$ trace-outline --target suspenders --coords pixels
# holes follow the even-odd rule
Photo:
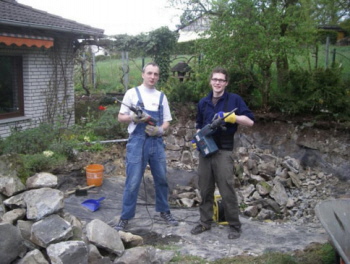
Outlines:
[[[138,87],[135,87],[139,101],[139,103],[140,107],[144,108],[144,104],[139,90]],[[165,93],[161,92],[159,103],[159,106],[158,111],[160,107],[161,107],[164,95],[164,94]]]

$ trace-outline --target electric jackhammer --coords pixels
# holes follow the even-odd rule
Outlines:
[[[142,109],[138,106],[134,107],[135,106],[130,106],[117,99],[115,99],[115,100],[129,108],[130,110],[136,114],[138,118],[141,118],[143,113]],[[143,114],[146,115],[147,119],[145,123],[152,126],[156,126],[157,120],[152,117],[146,113]]]
[[[202,155],[206,157],[215,153],[219,150],[212,136],[216,130],[220,127],[224,130],[226,129],[224,119],[233,113],[238,109],[236,108],[235,108],[225,116],[221,117],[215,118],[217,116],[214,116],[212,123],[205,126],[199,131],[195,134],[194,139],[196,143],[197,147]]]

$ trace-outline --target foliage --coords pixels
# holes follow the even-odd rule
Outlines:
[[[20,167],[19,174],[20,180],[25,181],[28,177],[33,175],[38,172],[47,171],[52,171],[52,169],[61,166],[65,163],[67,159],[64,155],[56,154],[56,153],[52,156],[48,157],[46,156],[42,153],[35,153],[37,154],[27,155],[22,155],[20,156],[24,167]]]
[[[277,108],[289,114],[310,113],[324,113],[335,114],[339,117],[350,117],[350,110],[345,106],[350,104],[350,92],[348,86],[344,83],[341,82],[341,70],[337,67],[326,69],[316,69],[310,72],[306,70],[299,69],[290,71],[289,80],[290,80],[289,85],[284,91],[275,92],[274,104]]]
[[[350,34],[350,18],[346,19],[344,21],[340,22],[340,27],[341,25],[342,29],[346,30],[346,36],[349,36]]]
[[[348,18],[350,14],[350,2],[347,0],[315,0],[311,9],[310,12],[311,17],[321,25],[335,25],[337,24],[345,18]]]
[[[234,2],[228,1],[213,3],[211,10],[216,10],[221,16],[212,16],[210,29],[204,34],[210,38],[201,42],[201,48],[205,55],[205,63],[212,66],[221,65],[235,71],[250,72],[254,70],[255,74],[254,82],[262,97],[264,108],[269,105],[271,86],[273,78],[272,73],[272,66],[275,64],[278,70],[279,79],[284,80],[283,76],[288,69],[288,59],[293,59],[295,55],[304,50],[299,48],[301,43],[305,44],[311,41],[306,36],[312,36],[308,26],[309,20],[300,18],[305,16],[302,10],[290,1],[285,4],[273,1],[239,0]],[[216,43],[220,43],[219,47]]]
[[[183,82],[179,82],[178,78],[170,78],[166,84],[162,87],[162,91],[166,94],[170,102],[197,102],[203,97],[210,91],[208,77],[208,75],[203,73],[196,73],[192,78]]]
[[[327,39],[328,36],[330,44],[335,44],[337,41],[337,32],[333,30],[329,30],[320,29],[317,33],[317,37],[320,43],[325,44]]]
[[[159,81],[161,85],[166,82],[169,77],[170,57],[173,52],[175,48],[178,37],[177,33],[172,32],[166,27],[162,27],[158,29],[153,31],[149,35],[150,41],[146,47],[146,54],[154,58],[155,63],[159,64],[160,70],[160,77]]]
[[[334,263],[335,257],[335,251],[329,243],[324,244],[316,244],[312,245],[304,251],[298,251],[290,253],[272,252],[266,252],[260,256],[250,256],[244,255],[233,257],[227,258],[223,258],[215,261],[209,262],[214,264],[252,264],[250,263],[259,264],[321,264],[330,264]],[[169,263],[177,263],[190,264],[194,263],[201,264],[205,264],[209,261],[198,257],[192,256],[182,256],[178,253]]]
[[[176,45],[174,52],[174,54],[182,54],[191,55],[196,53],[196,44],[194,40],[192,41],[182,42],[178,42]]]
[[[94,133],[99,137],[106,139],[127,138],[127,132],[126,125],[122,123],[118,122],[116,122],[118,113],[119,113],[119,106],[111,105],[106,108],[106,109],[101,115],[99,119],[96,122],[95,128],[94,129]]]
[[[26,178],[37,172],[46,171],[50,171],[57,167],[62,165],[68,160],[74,158],[75,154],[80,151],[85,151],[94,152],[103,150],[104,146],[99,141],[103,139],[126,137],[126,127],[116,121],[116,117],[119,107],[115,105],[110,105],[100,108],[96,107],[93,112],[88,106],[86,116],[83,122],[68,128],[62,128],[59,123],[55,125],[42,123],[38,127],[21,131],[12,131],[11,135],[5,139],[0,140],[1,154],[17,154],[18,158],[18,169],[21,180],[25,182]]]
[[[317,244],[311,245],[302,252],[297,253],[295,254],[298,261],[298,263],[312,264],[316,264],[320,263],[325,264],[333,264],[335,260],[335,251],[331,244],[330,243],[326,243],[324,244]]]
[[[59,130],[54,127],[53,125],[45,123],[41,123],[39,126],[31,129],[23,130],[12,130],[11,135],[4,140],[3,145],[3,153],[6,154],[10,153],[27,154],[31,154],[40,153],[48,148],[51,142],[55,141],[59,135]]]

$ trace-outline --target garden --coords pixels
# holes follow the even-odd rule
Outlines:
[[[174,123],[181,119],[195,119],[196,103],[211,90],[208,85],[208,77],[212,68],[219,65],[228,68],[230,75],[228,91],[241,95],[256,115],[278,116],[282,119],[295,120],[303,119],[310,123],[318,123],[345,131],[350,128],[350,46],[337,46],[335,32],[326,30],[316,30],[307,19],[300,19],[302,11],[293,9],[296,14],[285,17],[278,12],[279,8],[268,10],[260,9],[267,20],[254,23],[254,8],[246,9],[250,1],[243,2],[237,1],[222,11],[220,6],[214,9],[221,14],[213,18],[211,27],[203,34],[204,38],[184,43],[177,43],[178,33],[162,28],[137,36],[118,35],[101,41],[100,45],[108,52],[102,55],[97,55],[86,49],[79,50],[76,55],[76,64],[74,77],[75,97],[75,125],[68,127],[56,120],[54,124],[43,123],[32,129],[13,131],[9,137],[0,140],[0,155],[9,155],[18,169],[18,175],[24,183],[30,175],[43,171],[59,172],[79,163],[81,168],[92,160],[96,160],[112,153],[122,155],[125,144],[103,144],[128,138],[125,125],[116,121],[120,106],[115,99],[121,99],[126,90],[142,83],[141,72],[146,62],[154,61],[160,66],[161,78],[157,87],[167,95],[171,107]],[[292,256],[286,254],[268,253],[260,258],[248,257],[220,261],[215,263],[332,263],[334,252],[329,244],[313,246]],[[171,69],[180,62],[185,62],[190,68],[181,82],[178,72]],[[206,263],[198,259],[183,259],[181,263]],[[295,26],[280,32],[286,19]],[[236,12],[237,16],[228,16],[228,10]],[[233,28],[239,37],[232,38]],[[243,10],[252,10],[249,17]]]

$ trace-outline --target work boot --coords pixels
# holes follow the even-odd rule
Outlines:
[[[115,230],[120,231],[124,231],[128,223],[128,220],[126,220],[120,219],[118,223],[114,228]]]
[[[161,212],[160,215],[160,217],[164,219],[168,224],[174,226],[178,226],[178,221],[174,219],[171,213],[169,212]]]
[[[201,224],[198,225],[191,230],[191,234],[196,235],[202,233],[202,232],[210,230],[211,229],[210,225],[209,227],[207,227]]]
[[[237,228],[234,226],[230,226],[229,228],[228,239],[238,239],[240,237],[241,233],[242,233],[241,228]]]

